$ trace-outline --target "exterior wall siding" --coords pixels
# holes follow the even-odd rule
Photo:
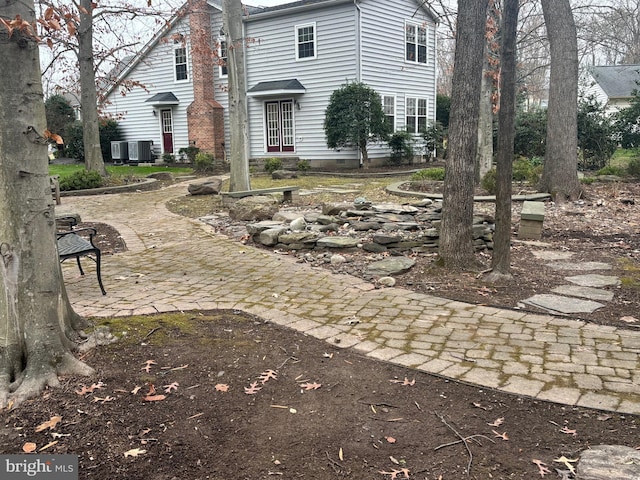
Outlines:
[[[344,160],[358,158],[355,150],[332,151],[327,148],[323,125],[324,113],[331,93],[345,83],[357,79],[357,60],[354,4],[346,3],[331,8],[316,9],[291,15],[262,19],[258,16],[246,22],[246,34],[254,43],[246,50],[247,72],[247,85],[249,89],[259,82],[297,78],[306,89],[305,94],[294,97],[300,108],[294,108],[295,130],[295,152],[279,154],[267,153],[265,145],[264,98],[248,98],[250,157],[293,156],[314,161],[331,159]],[[295,39],[295,25],[306,24],[315,21],[317,44],[317,59],[296,60]]]

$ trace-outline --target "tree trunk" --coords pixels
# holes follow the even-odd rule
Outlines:
[[[94,64],[93,59],[93,0],[80,0],[81,5],[79,28],[77,33],[78,41],[78,59],[80,76],[81,96],[81,106],[83,129],[83,140],[86,170],[95,171],[103,176],[107,175],[100,144],[99,125]]]
[[[511,210],[512,180],[512,166],[514,149],[515,127],[516,60],[516,47],[519,0],[504,0],[503,15],[501,61],[501,83],[500,108],[498,116],[497,173],[496,210],[496,228],[494,238],[494,249],[492,261],[493,272],[489,279],[493,280],[510,275]]]
[[[57,374],[90,374],[93,370],[71,355],[74,333],[81,320],[71,309],[63,282],[55,244],[54,206],[50,191],[46,142],[40,135],[46,127],[37,41],[27,34],[17,31],[9,38],[4,27],[0,27],[0,62],[5,68],[0,69],[0,180],[0,289],[4,294],[0,296],[0,406],[14,405],[36,394],[44,387],[58,385]],[[17,15],[34,24],[34,2],[25,0],[21,2],[0,2],[0,17],[11,21]]]
[[[440,261],[447,269],[462,270],[476,267],[472,239],[474,180],[475,163],[478,141],[478,131],[481,88],[488,0],[458,0],[458,20],[456,36],[456,51],[453,78],[449,136],[449,144],[447,169],[444,183],[443,212],[440,241]]]
[[[492,167],[493,159],[493,108],[492,101],[493,83],[490,76],[488,57],[488,49],[485,49],[481,90],[482,90],[479,117],[478,146],[475,183],[477,185]]]
[[[244,191],[250,189],[249,171],[247,149],[248,138],[247,125],[246,78],[245,79],[244,56],[245,40],[242,27],[242,5],[240,1],[234,0],[223,0],[223,15],[224,29],[226,33],[228,82],[230,137],[230,191]]]
[[[542,5],[550,48],[550,79],[545,159],[543,175],[539,187],[539,191],[550,193],[556,201],[575,199],[580,195],[581,190],[577,175],[577,106],[578,84],[578,61],[576,28],[569,0],[542,0]]]

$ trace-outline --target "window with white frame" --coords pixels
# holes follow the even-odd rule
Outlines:
[[[298,25],[295,28],[296,60],[315,59],[317,55],[317,49],[316,26],[315,22],[310,24]]]
[[[175,78],[176,81],[183,81],[188,80],[188,72],[187,55],[187,51],[185,46],[175,47],[174,52]]]
[[[382,103],[385,120],[391,131],[394,132],[396,129],[396,115],[395,96],[386,95],[382,95]]]
[[[427,25],[410,22],[405,22],[405,60],[408,62],[427,64]]]
[[[427,98],[410,97],[406,97],[406,128],[409,133],[421,133],[427,128]]]
[[[219,42],[218,54],[219,70],[219,77],[225,77],[228,75],[227,64],[227,48],[225,40],[220,39]]]

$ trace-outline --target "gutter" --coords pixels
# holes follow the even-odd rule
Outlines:
[[[291,7],[282,6],[284,7],[259,13],[254,13],[243,17],[244,22],[249,22],[254,20],[258,20],[293,14],[300,12],[308,12],[312,10],[321,9],[336,5],[349,3],[353,0],[326,0],[319,3],[298,5]]]

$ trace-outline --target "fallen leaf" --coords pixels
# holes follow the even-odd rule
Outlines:
[[[22,450],[26,453],[30,453],[36,450],[37,446],[35,443],[31,442],[28,442],[23,445]]]
[[[173,382],[172,384],[166,385],[163,386],[165,394],[166,393],[170,393],[173,391],[177,391],[179,384],[178,382]]]
[[[339,450],[339,459],[342,461],[344,461],[343,449],[341,447]]]
[[[399,474],[403,474],[405,476],[402,478],[409,478],[409,470],[405,468],[401,468],[403,469],[397,470],[393,469],[391,472],[381,471],[377,472],[384,475],[390,475],[390,480],[392,480],[397,479]]]
[[[334,354],[332,353],[326,353],[326,351],[323,355],[324,358],[327,358],[332,359]]]
[[[561,463],[565,465],[571,472],[573,474],[575,474],[575,467],[571,464],[578,462],[578,459],[570,459],[566,457],[564,455],[559,458],[552,460],[555,462]]]
[[[398,383],[402,385],[403,386],[411,386],[415,385],[415,379],[412,379],[410,382],[406,376],[404,379],[404,380],[393,379],[389,381],[392,383]]]
[[[300,387],[306,390],[316,390],[320,388],[321,386],[321,384],[317,383],[304,383],[300,385]]]
[[[156,401],[160,401],[165,399],[167,397],[164,395],[148,395],[144,397],[144,401],[150,401],[148,402]]]
[[[229,389],[229,385],[225,384],[216,384],[215,386],[215,390],[218,391],[223,392],[227,392]]]
[[[138,457],[138,456],[143,454],[146,453],[146,450],[135,448],[123,453],[125,457],[127,457],[131,456],[132,457]]]
[[[473,402],[473,406],[477,408],[487,411],[492,409],[489,407],[485,407],[481,404],[478,402]]]
[[[599,421],[606,421],[612,418],[612,416],[608,414],[602,414],[597,417],[598,422]]]
[[[146,373],[150,373],[151,368],[153,365],[157,365],[158,364],[154,361],[152,360],[148,360],[145,362],[145,366],[140,369],[146,372]]]
[[[147,396],[151,396],[156,394],[156,390],[154,385],[153,384],[149,384],[149,392],[148,390]]]
[[[140,386],[136,386],[131,392],[131,394],[136,395],[139,391],[141,388]]]
[[[506,432],[505,432],[501,434],[494,430],[491,431],[493,432],[495,437],[500,438],[508,442],[509,438]]]
[[[634,323],[638,322],[638,319],[632,316],[624,316],[619,319],[622,321],[628,323]]]
[[[574,436],[578,435],[577,434],[577,432],[574,428],[574,430],[570,429],[566,426],[564,426],[560,431],[561,433],[568,434]]]
[[[503,424],[504,420],[504,417],[502,417],[497,419],[492,423],[488,423],[487,425],[489,426],[498,427]]]
[[[541,461],[533,458],[532,462],[538,466],[540,476],[543,477],[548,473],[551,473],[550,469]]]
[[[401,464],[400,463],[395,457],[391,456],[389,458],[391,462],[397,465]]]
[[[265,384],[268,380],[273,379],[277,379],[277,372],[273,370],[267,370],[261,374],[259,378],[262,384]]]
[[[63,434],[55,432],[51,432],[51,436],[55,439],[57,438],[68,437],[72,435],[70,434]]]
[[[99,397],[94,397],[94,399],[92,403],[97,403],[99,402],[103,404],[115,400],[115,397],[107,396],[103,398]]]
[[[244,387],[244,390],[246,394],[251,395],[255,394],[262,389],[262,386],[258,385],[258,382],[252,382],[249,387]]]
[[[386,436],[388,437],[384,437],[388,443],[392,444],[396,443],[396,439],[394,437]]]
[[[57,424],[61,422],[62,418],[61,416],[54,416],[50,418],[50,420],[43,423],[38,426],[35,430],[36,432],[40,432],[44,430],[49,429],[53,430],[57,425]]]
[[[102,382],[98,382],[93,384],[89,387],[82,385],[80,390],[75,390],[75,393],[79,395],[84,395],[88,393],[92,393],[97,389],[102,389],[104,385],[104,383]]]

